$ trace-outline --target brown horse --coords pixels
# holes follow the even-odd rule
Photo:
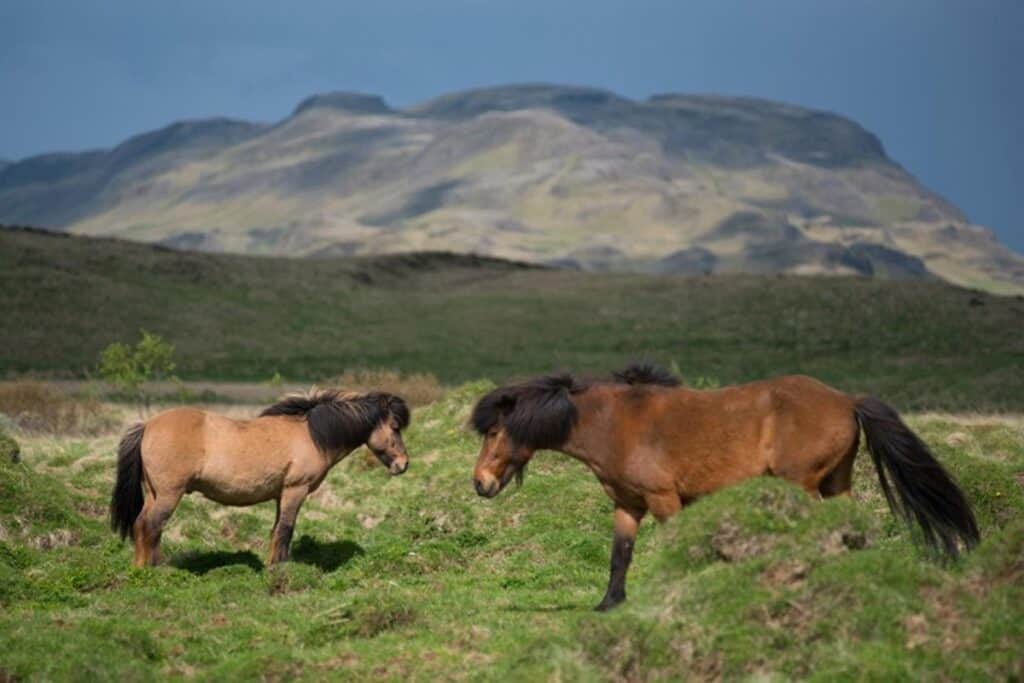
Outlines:
[[[246,506],[274,499],[278,506],[271,537],[269,564],[286,560],[298,511],[307,495],[318,488],[330,469],[354,449],[365,444],[394,476],[407,471],[408,457],[400,433],[410,422],[409,408],[401,398],[387,393],[342,393],[334,391],[315,391],[307,395],[292,395],[262,411],[258,419],[238,420],[190,408],[173,408],[129,429],[120,442],[116,481],[110,505],[112,530],[135,540],[135,566],[156,565],[160,560],[159,545],[163,527],[185,493],[198,491],[208,498],[226,505]]]
[[[888,503],[898,516],[918,524],[928,545],[955,557],[960,543],[969,549],[979,541],[977,525],[963,494],[922,442],[889,406],[874,398],[849,396],[809,377],[793,376],[707,391],[685,390],[669,373],[649,365],[635,365],[604,381],[580,381],[570,375],[548,376],[496,389],[479,400],[470,420],[484,441],[473,473],[477,494],[493,498],[514,478],[521,479],[525,467],[538,449],[558,450],[582,461],[592,470],[615,505],[610,580],[599,610],[607,609],[625,600],[625,579],[638,526],[648,511],[661,522],[698,497],[753,476],[774,475],[798,484],[814,496],[848,494],[862,429]]]

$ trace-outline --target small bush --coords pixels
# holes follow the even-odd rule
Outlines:
[[[172,373],[175,367],[173,359],[174,347],[158,335],[141,330],[141,337],[134,347],[120,343],[111,344],[104,349],[100,358],[99,370],[103,379],[119,390],[131,395],[135,399],[141,414],[144,408],[147,412],[152,398],[144,389],[144,383],[164,379],[177,379]]]
[[[432,373],[416,373],[404,375],[396,371],[384,370],[356,369],[347,371],[338,377],[326,383],[346,390],[359,391],[382,391],[395,394],[402,397],[412,406],[420,406],[432,403],[440,399],[444,394],[444,388]]]
[[[119,421],[113,413],[95,398],[79,397],[64,393],[52,385],[29,380],[0,384],[0,413],[6,414],[17,428],[27,432],[57,434],[95,435],[105,433],[117,428]]]

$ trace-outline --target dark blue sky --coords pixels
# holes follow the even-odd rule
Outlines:
[[[890,156],[965,211],[972,220],[995,229],[1004,242],[1024,252],[1024,126],[1024,3],[1020,0],[774,0],[640,1],[493,2],[440,0],[399,2],[194,2],[5,0],[0,6],[0,158],[18,158],[46,151],[110,146],[128,136],[178,119],[220,115],[267,121],[279,119],[310,93],[339,89],[378,93],[398,107],[457,89],[514,82],[539,81],[601,86],[635,98],[666,91],[754,95],[830,110],[849,116],[880,136]]]

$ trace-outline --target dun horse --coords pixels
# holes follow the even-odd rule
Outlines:
[[[974,516],[961,491],[921,441],[888,405],[874,398],[849,396],[809,377],[793,376],[708,391],[687,390],[665,371],[642,364],[616,373],[611,381],[584,382],[569,375],[548,376],[494,390],[478,401],[470,420],[483,439],[473,478],[479,496],[494,497],[514,478],[521,480],[525,467],[538,449],[558,450],[582,461],[592,470],[615,505],[610,579],[599,610],[607,609],[625,600],[625,579],[638,526],[648,512],[662,522],[697,497],[751,477],[770,474],[794,482],[816,497],[848,494],[861,429],[891,510],[906,521],[916,521],[927,544],[955,557],[960,543],[969,549],[980,540]]]
[[[277,504],[277,516],[271,535],[269,563],[287,560],[295,519],[306,496],[317,489],[331,468],[353,450],[364,443],[395,476],[407,471],[408,457],[400,433],[410,422],[409,408],[401,398],[387,393],[341,393],[333,391],[318,391],[305,395],[290,396],[264,410],[256,420],[238,420],[190,408],[175,408],[130,428],[120,442],[115,485],[110,506],[112,530],[134,540],[136,566],[155,565],[160,561],[159,545],[163,527],[185,493],[198,491],[208,498],[226,505],[246,506],[274,499]]]

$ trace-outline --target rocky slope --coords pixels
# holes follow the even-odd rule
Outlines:
[[[582,268],[681,273],[728,272],[852,273],[896,277],[939,277],[970,286],[1008,292],[1024,290],[1024,261],[889,159],[879,139],[855,123],[833,114],[756,99],[668,94],[635,101],[598,89],[524,84],[450,94],[404,110],[394,110],[379,96],[332,92],[307,98],[287,118],[271,126],[223,119],[182,122],[132,138],[110,150],[33,157],[0,168],[0,223],[44,225],[86,234],[111,235],[193,249],[298,255],[364,254],[422,250],[453,250]]]

